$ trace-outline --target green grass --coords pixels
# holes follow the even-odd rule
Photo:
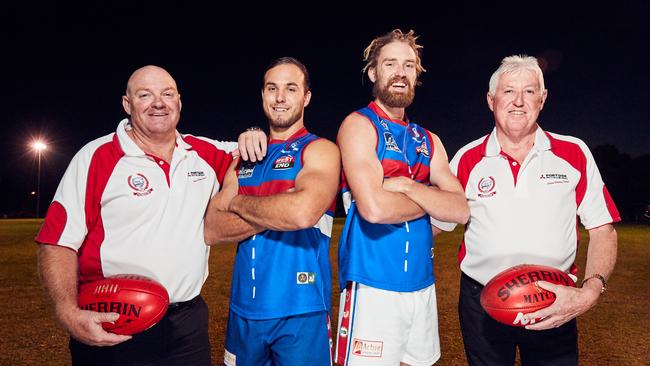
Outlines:
[[[38,280],[36,269],[36,245],[32,242],[41,222],[36,220],[0,220],[0,303],[5,304],[0,316],[0,365],[58,365],[69,364],[66,335],[56,324]],[[617,267],[610,281],[610,285],[597,307],[580,317],[578,322],[580,331],[580,364],[585,365],[650,365],[650,336],[647,330],[650,325],[645,295],[650,292],[650,281],[645,281],[650,275],[650,226],[618,225],[619,247]],[[457,304],[459,273],[456,262],[456,253],[462,234],[462,227],[453,232],[436,237],[435,260],[442,355],[439,365],[466,365],[457,317]],[[235,244],[213,247],[210,259],[210,275],[204,287],[203,294],[210,307],[210,331],[213,350],[213,364],[219,364],[223,358],[223,347],[230,289],[230,279],[235,251]],[[333,311],[332,326],[335,333],[338,311],[338,286],[336,266],[336,245],[343,221],[336,219],[330,253],[333,266]],[[583,243],[580,247],[577,261],[580,268],[584,268],[588,235],[582,230]]]

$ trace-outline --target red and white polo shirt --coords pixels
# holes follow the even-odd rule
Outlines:
[[[533,147],[521,165],[503,152],[497,139],[495,127],[492,133],[468,144],[459,150],[450,163],[451,170],[458,178],[465,191],[470,210],[470,217],[458,255],[461,271],[484,285],[495,275],[508,267],[524,263],[548,265],[576,275],[577,269],[574,262],[578,245],[577,215],[583,225],[588,229],[619,221],[620,216],[606,188],[593,158],[585,143],[577,138],[549,133],[537,128]],[[453,229],[453,225],[433,221],[435,225],[446,230]]]
[[[177,133],[176,147],[170,164],[141,150],[126,133],[129,123],[127,119],[120,122],[116,132],[93,141],[82,148],[72,160],[60,183],[36,241],[41,244],[65,246],[77,252],[79,260],[79,282],[83,283],[118,274],[139,274],[151,277],[162,283],[169,293],[171,302],[186,301],[198,295],[207,276],[209,248],[204,241],[203,218],[209,200],[219,189],[232,158],[228,152],[236,148],[236,143],[225,143]]]

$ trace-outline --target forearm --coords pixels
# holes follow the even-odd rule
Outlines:
[[[413,220],[421,217],[427,213],[422,208],[403,193],[391,192],[382,189],[378,193],[355,199],[360,215],[368,222],[379,224],[395,224]]]
[[[617,256],[617,234],[612,224],[610,224],[588,231],[590,236],[585,269],[585,278],[595,274],[600,274],[607,280],[614,269]],[[590,280],[584,284],[586,285],[591,282],[600,286],[599,280]]]
[[[74,251],[67,248],[48,245],[40,245],[38,251],[38,270],[41,281],[53,302],[57,318],[63,323],[65,323],[64,319],[69,313],[79,309],[77,304],[78,262],[77,254]]]
[[[436,187],[425,185],[411,180],[411,184],[406,185],[403,192],[408,198],[417,204],[430,216],[437,220],[452,223],[465,224],[469,216],[469,209],[466,200],[466,198],[462,192],[451,192],[442,190]]]
[[[288,192],[269,196],[252,196],[238,195],[231,201],[229,209],[240,216],[245,220],[253,225],[267,229],[279,231],[293,231],[311,227],[316,223],[326,208],[320,208],[317,204],[313,204],[309,197],[296,192]]]
[[[237,214],[232,212],[217,211],[212,213],[206,217],[205,226],[205,241],[207,245],[221,244],[241,241],[264,230],[264,228],[255,225],[245,220]]]

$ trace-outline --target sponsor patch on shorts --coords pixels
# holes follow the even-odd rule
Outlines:
[[[236,355],[230,352],[226,349],[225,348],[224,359],[224,364],[227,366],[236,366]]]
[[[296,283],[301,285],[304,284],[314,284],[315,282],[316,273],[310,272],[297,272]]]
[[[379,341],[374,341],[362,340],[354,338],[353,341],[352,354],[357,356],[366,357],[376,357],[381,358],[383,351],[383,342]]]

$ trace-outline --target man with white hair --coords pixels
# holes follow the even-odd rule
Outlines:
[[[613,223],[621,220],[620,216],[605,186],[592,156],[585,143],[577,138],[546,132],[538,124],[537,120],[547,98],[542,71],[533,56],[511,56],[505,58],[490,79],[487,103],[495,118],[495,127],[491,133],[462,147],[449,164],[463,187],[470,207],[470,217],[459,252],[461,275],[459,303],[459,315],[467,358],[470,365],[513,365],[518,346],[523,365],[574,365],[578,363],[576,317],[594,306],[605,289],[616,260],[617,238]],[[539,286],[556,294],[557,298],[552,306],[524,316],[525,329],[501,324],[490,318],[480,305],[480,294],[484,285],[499,272],[514,265],[525,263],[547,265],[561,269],[577,279],[578,270],[575,263],[578,236],[576,215],[589,232],[589,247],[582,286],[575,288],[538,281]],[[438,227],[448,230],[454,227],[443,223],[435,223]],[[543,318],[533,325],[530,319]]]

